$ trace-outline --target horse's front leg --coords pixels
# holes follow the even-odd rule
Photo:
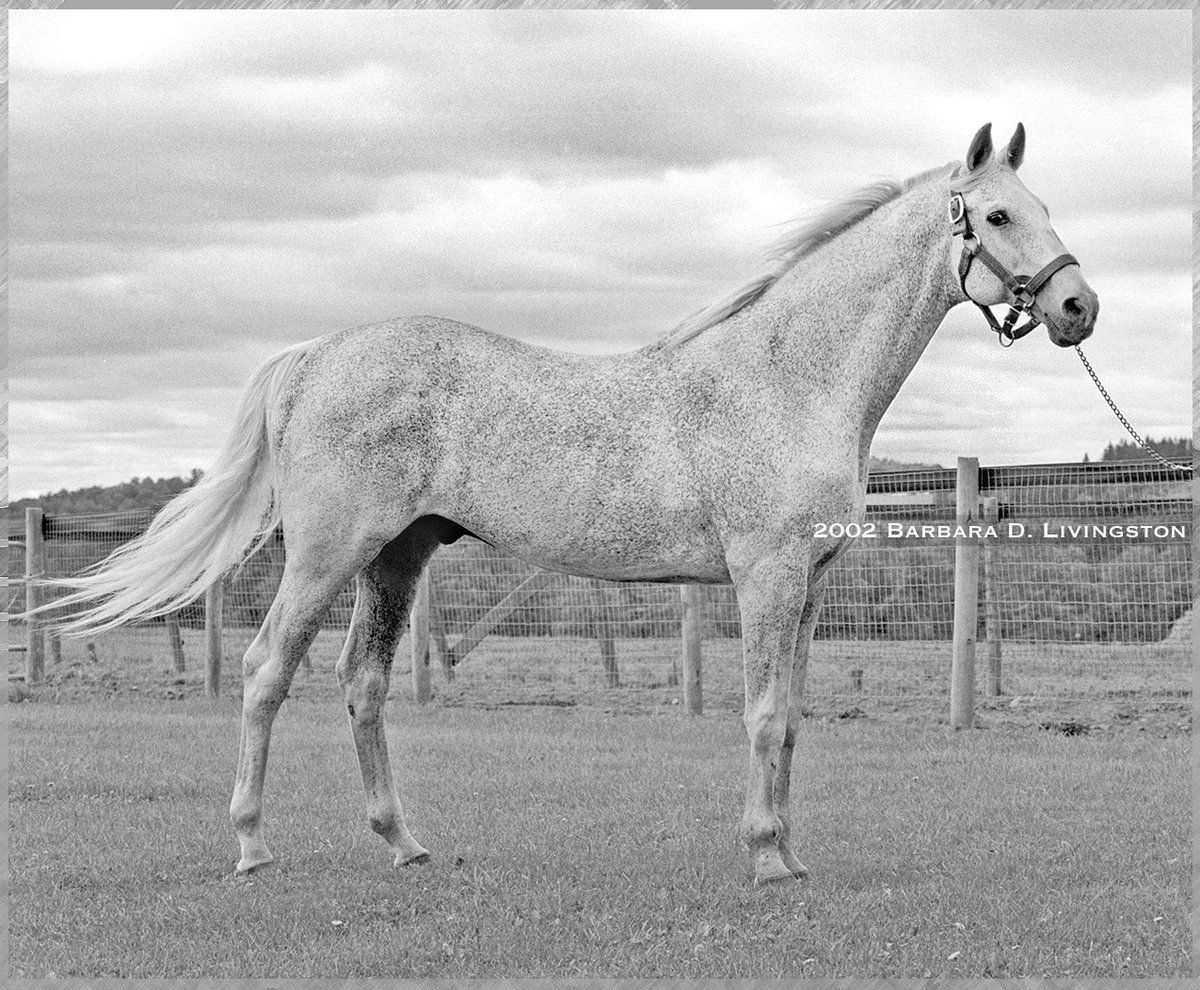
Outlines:
[[[786,726],[775,773],[774,790],[774,808],[781,821],[782,830],[779,845],[782,860],[793,876],[800,878],[807,875],[808,870],[794,853],[791,832],[790,787],[792,761],[796,736],[802,714],[802,699],[808,660],[814,632],[825,595],[826,581],[823,576],[812,581],[802,612],[792,668]]]
[[[780,847],[785,827],[776,811],[775,784],[779,758],[786,735],[794,652],[806,597],[811,541],[798,541],[758,559],[744,570],[732,568],[741,616],[744,653],[745,699],[744,722],[750,745],[750,761],[741,833],[752,859],[756,885],[795,876]]]

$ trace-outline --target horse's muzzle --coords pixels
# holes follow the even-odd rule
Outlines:
[[[1055,311],[1046,313],[1046,326],[1051,341],[1059,347],[1068,347],[1075,346],[1088,338],[1093,331],[1099,310],[1099,300],[1095,292],[1081,279],[1078,284],[1072,287],[1070,294],[1055,306]]]

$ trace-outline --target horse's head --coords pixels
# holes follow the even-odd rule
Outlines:
[[[956,258],[957,276],[967,298],[979,305],[1004,343],[1023,335],[1040,323],[1045,324],[1052,343],[1064,347],[1076,345],[1091,335],[1100,305],[1096,294],[1086,282],[1074,257],[1068,253],[1050,223],[1045,205],[1025,187],[1016,174],[1024,155],[1025,131],[1019,123],[1011,141],[994,156],[990,123],[976,133],[963,165],[951,179],[950,217],[956,244],[962,247]],[[1012,308],[1002,328],[985,307],[1005,303]],[[1014,328],[1019,313],[1026,313],[1032,318],[1024,327]]]

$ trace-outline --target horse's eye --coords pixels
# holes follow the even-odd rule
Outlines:
[[[992,225],[998,227],[1003,226],[1009,223],[1009,216],[1003,211],[994,211],[987,216],[987,221]]]

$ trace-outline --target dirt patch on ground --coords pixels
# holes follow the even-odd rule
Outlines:
[[[979,730],[1052,732],[1070,736],[1136,732],[1167,736],[1191,733],[1192,701],[1186,692],[1165,692],[1160,696],[1112,692],[1107,695],[1076,698],[1053,698],[1026,696],[980,699],[976,706],[975,727]],[[140,698],[171,704],[205,699],[204,673],[153,670],[142,664],[123,668],[84,661],[49,667],[43,683],[31,686],[10,673],[9,703],[64,704],[111,697]],[[517,690],[508,683],[489,688],[475,683],[468,688],[434,679],[435,706],[492,709],[530,706],[589,709],[622,714],[678,715],[682,706],[681,688],[667,684],[613,688],[541,683],[536,690]],[[856,719],[914,720],[949,726],[948,697],[882,698],[842,696],[806,699],[807,717],[836,721]],[[289,695],[340,704],[341,695],[331,671],[300,672],[295,678]],[[710,713],[741,714],[740,696],[705,694],[704,709]],[[239,698],[242,690],[234,671],[226,671],[221,683],[221,696]],[[397,704],[408,703],[406,671],[393,677],[392,697]]]
[[[1024,698],[990,701],[978,710],[977,719],[984,728],[1031,728],[1067,735],[1101,735],[1122,732],[1135,732],[1166,736],[1191,734],[1192,706],[1190,698],[1135,699],[1119,697],[1069,700]]]

